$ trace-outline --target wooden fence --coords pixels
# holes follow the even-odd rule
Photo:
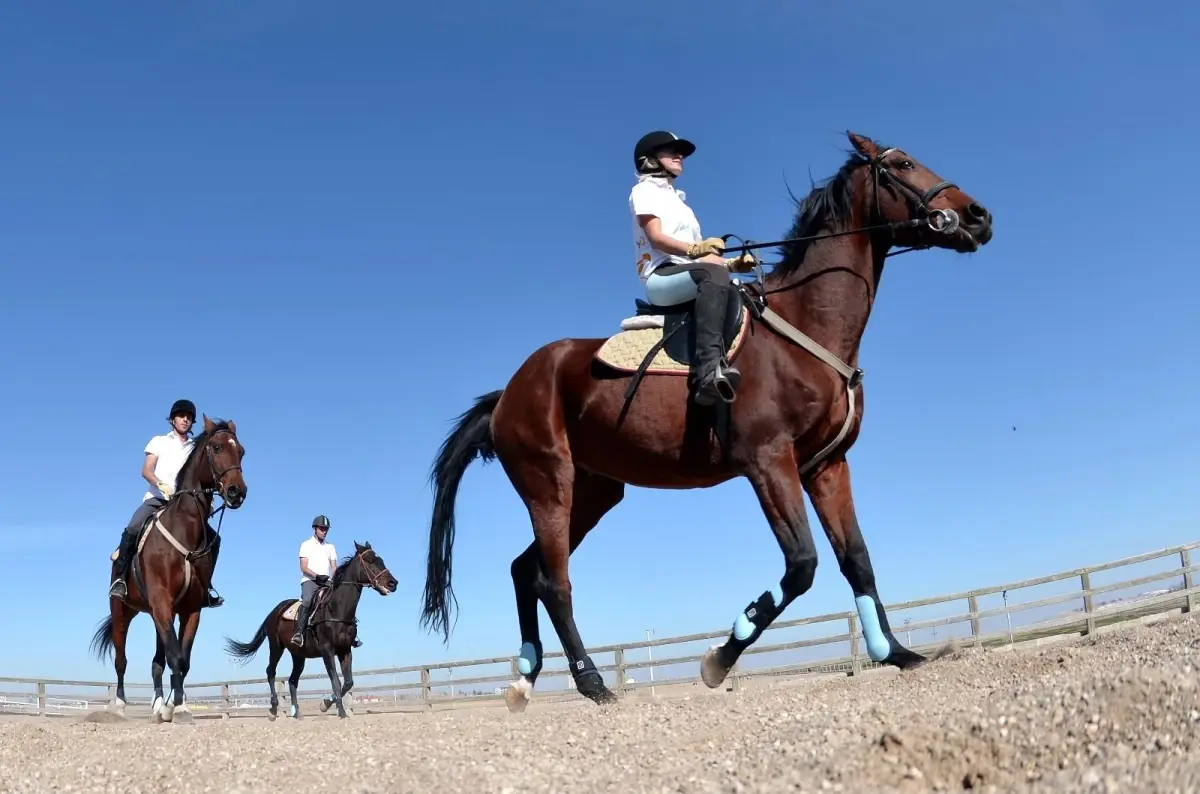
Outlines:
[[[1190,554],[1200,546],[1198,541],[1115,561],[1007,584],[886,606],[894,633],[913,649],[930,653],[952,638],[963,646],[990,649],[1041,643],[1075,635],[1093,635],[1104,627],[1173,612],[1191,612],[1200,598]],[[350,699],[359,710],[423,710],[500,700],[505,686],[517,675],[515,656],[357,671]],[[854,674],[877,665],[866,656],[856,613],[848,611],[776,622],[743,656],[724,686],[735,690],[748,678],[785,675]],[[700,656],[711,645],[727,637],[728,627],[716,631],[592,648],[588,650],[608,685],[622,694],[659,687],[698,686]],[[0,713],[69,715],[106,706],[114,696],[115,686],[109,682],[46,680],[0,677]],[[196,717],[263,716],[269,693],[264,678],[187,684],[190,709]],[[539,699],[577,699],[561,652],[549,652],[538,685]],[[328,679],[323,671],[302,675],[298,700],[308,702],[303,711],[314,714],[317,701],[328,693]],[[129,711],[148,710],[151,687],[145,683],[126,683]],[[277,683],[286,709],[286,674]]]

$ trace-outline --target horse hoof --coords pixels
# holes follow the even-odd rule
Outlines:
[[[320,703],[319,708],[320,712],[323,713],[327,712],[332,705],[330,701],[326,699],[322,699]]]
[[[701,677],[705,685],[710,688],[717,688],[723,683],[728,674],[729,670],[718,658],[719,645],[715,645],[706,651],[701,661]]]
[[[272,722],[276,721],[278,715],[274,712],[268,712],[267,719]]]
[[[515,681],[508,687],[505,693],[505,701],[510,713],[523,713],[530,701],[532,692],[532,687],[526,679],[522,678]]]
[[[180,711],[175,713],[173,721],[176,724],[186,724],[188,725],[193,724],[194,718],[193,714],[189,711]]]

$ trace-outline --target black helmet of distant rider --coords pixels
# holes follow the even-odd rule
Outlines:
[[[324,515],[317,515],[312,522],[312,528],[316,529],[319,528],[328,530],[330,526],[330,520]]]
[[[194,424],[196,417],[196,406],[192,401],[185,399],[178,399],[172,405],[168,417],[168,422],[179,416],[184,416],[190,419]]]
[[[695,144],[668,131],[658,130],[647,133],[640,138],[635,145],[633,157],[636,172],[640,175],[649,175],[666,176],[667,174],[657,156],[659,152],[668,149],[678,151],[685,158],[691,156],[696,150]]]

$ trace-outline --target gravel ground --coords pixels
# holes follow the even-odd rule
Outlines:
[[[1190,615],[1041,650],[1015,653],[955,652],[917,671],[745,688],[739,692],[653,701],[625,701],[604,709],[585,704],[539,705],[537,697],[523,716],[492,708],[422,714],[357,716],[345,721],[315,716],[302,720],[198,720],[192,725],[152,725],[140,719],[114,723],[25,719],[0,722],[0,792],[348,792],[916,792],[929,791],[1200,792],[1200,615]]]

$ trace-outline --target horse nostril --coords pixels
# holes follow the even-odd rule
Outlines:
[[[987,209],[980,204],[973,202],[967,206],[967,212],[971,218],[978,220],[990,219],[990,214]]]

